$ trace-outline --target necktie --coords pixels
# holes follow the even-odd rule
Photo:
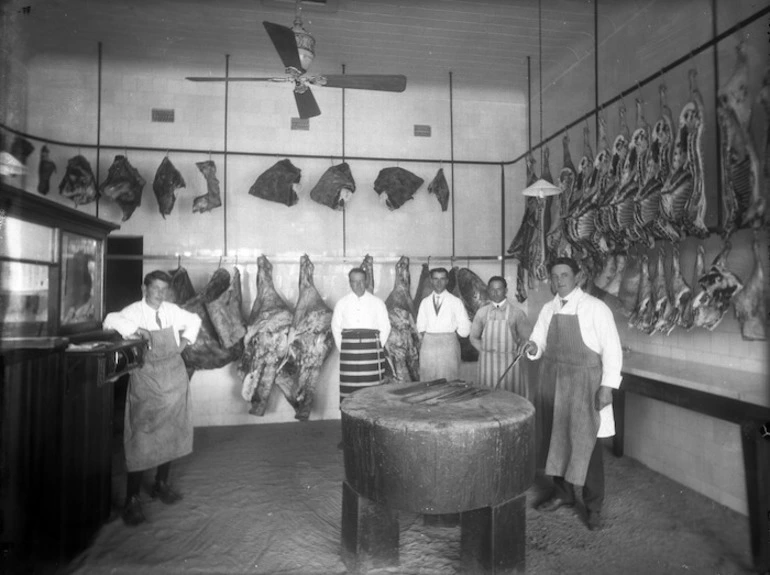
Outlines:
[[[561,299],[561,304],[562,308],[567,305],[567,300],[565,299]]]
[[[159,328],[162,329],[164,329],[163,328],[159,313],[159,310],[156,310],[156,317],[155,315],[156,322]]]
[[[434,308],[436,315],[438,315],[441,305],[440,300],[438,296],[434,295],[433,302]]]

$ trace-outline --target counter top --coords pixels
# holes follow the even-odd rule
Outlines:
[[[626,352],[623,359],[623,374],[634,375],[667,383],[735,399],[749,403],[770,407],[770,385],[767,374],[754,373],[716,366],[696,364],[692,362],[633,352]]]
[[[60,337],[6,337],[0,339],[0,352],[13,351],[28,349],[56,349],[68,345],[68,339]]]

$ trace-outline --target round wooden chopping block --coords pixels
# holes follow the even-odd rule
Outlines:
[[[493,506],[511,499],[524,492],[532,483],[535,471],[534,426],[535,408],[526,398],[506,391],[492,391],[487,388],[454,385],[455,390],[462,387],[483,391],[478,395],[447,402],[436,396],[454,390],[449,385],[421,388],[413,383],[377,386],[360,390],[344,401],[341,407],[346,480],[358,494],[394,508],[426,514],[452,513]]]

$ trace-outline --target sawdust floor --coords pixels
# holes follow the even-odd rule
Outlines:
[[[184,500],[170,507],[143,495],[148,522],[135,528],[126,527],[118,517],[126,483],[117,453],[114,480],[114,511],[112,520],[102,527],[91,546],[65,569],[78,574],[230,574],[331,575],[347,573],[339,556],[341,511],[342,452],[336,448],[341,436],[339,421],[312,422],[195,429],[195,452],[172,466],[172,481],[184,495]],[[605,460],[607,491],[604,531],[588,532],[578,511],[563,508],[548,514],[531,508],[545,493],[540,478],[528,493],[526,552],[528,573],[655,574],[723,574],[750,573],[748,519],[628,458],[616,459],[607,450]],[[376,569],[373,574],[425,575],[462,573],[454,566],[459,554],[459,527],[426,526],[420,515],[401,513],[400,567]],[[146,473],[145,482],[152,482],[152,473]]]

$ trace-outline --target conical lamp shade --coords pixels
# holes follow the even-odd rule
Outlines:
[[[533,196],[541,198],[560,194],[562,192],[560,188],[552,184],[541,178],[524,190],[523,190],[522,194],[526,196]]]

